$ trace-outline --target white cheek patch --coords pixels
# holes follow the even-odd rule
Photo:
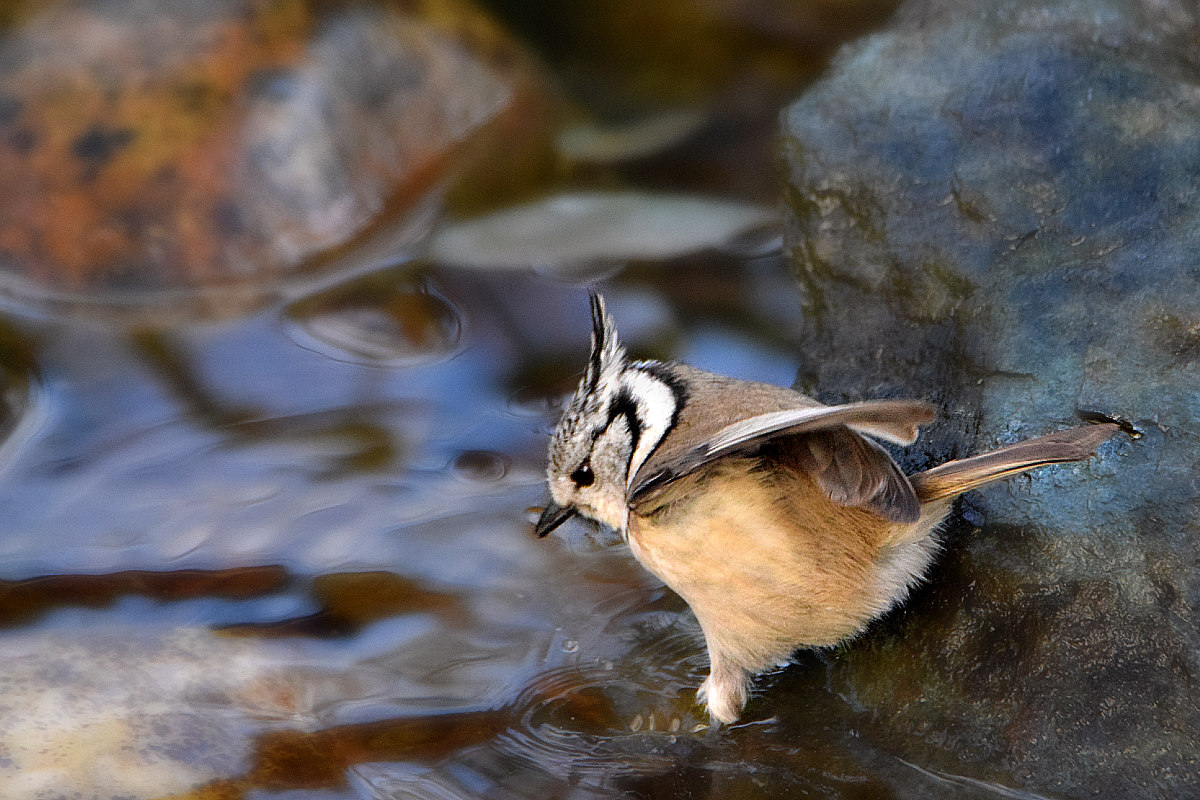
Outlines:
[[[622,377],[622,385],[635,401],[641,433],[636,449],[631,456],[627,478],[627,488],[642,465],[670,430],[677,410],[678,400],[671,387],[648,372],[634,369],[625,372]]]

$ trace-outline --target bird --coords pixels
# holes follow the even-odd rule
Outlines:
[[[629,359],[601,294],[591,294],[592,348],[584,375],[549,439],[546,473],[550,499],[533,526],[537,537],[544,537],[576,514],[617,530],[637,560],[686,602],[699,622],[709,657],[709,672],[695,695],[716,724],[732,724],[743,714],[755,676],[780,664],[801,648],[826,648],[848,641],[904,599],[925,577],[940,548],[938,533],[956,496],[987,483],[1043,465],[1085,460],[1120,428],[1114,423],[1087,424],[1020,442],[907,476],[879,442],[909,446],[935,417],[935,407],[923,401],[887,398],[827,406],[789,388],[723,376],[678,362]]]

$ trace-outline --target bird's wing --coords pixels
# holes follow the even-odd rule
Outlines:
[[[894,522],[914,522],[920,517],[920,501],[909,479],[885,450],[877,443],[844,428],[808,432],[780,441],[781,458],[785,458],[797,469],[809,475],[832,501],[840,505],[864,507]]]
[[[918,427],[934,420],[934,408],[927,403],[905,400],[875,400],[842,405],[801,407],[761,413],[726,425],[700,444],[657,461],[651,471],[640,471],[628,490],[631,501],[717,459],[750,451],[785,436],[793,446],[798,466],[808,472],[836,503],[867,507],[895,521],[915,521],[919,514],[919,503],[908,480],[884,449],[854,432],[858,430],[905,445],[917,439]]]

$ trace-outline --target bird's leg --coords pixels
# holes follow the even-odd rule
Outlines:
[[[750,676],[747,671],[722,654],[709,643],[708,648],[710,656],[710,673],[697,691],[697,701],[706,705],[708,712],[713,719],[722,724],[730,724],[736,721],[748,700],[748,695]]]

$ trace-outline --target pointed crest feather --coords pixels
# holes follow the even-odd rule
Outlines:
[[[614,320],[608,315],[603,297],[599,293],[591,292],[590,299],[592,326],[591,352],[587,369],[576,398],[581,408],[589,396],[596,397],[600,394],[599,389],[605,385],[614,385],[625,365],[626,357],[624,349],[619,340]]]
[[[580,438],[581,426],[605,417],[603,409],[611,400],[620,382],[620,376],[626,365],[626,354],[619,340],[614,320],[608,315],[602,296],[594,292],[590,296],[592,323],[591,351],[586,370],[551,440],[549,450],[549,463],[551,473],[566,467],[577,455],[569,445],[574,442],[590,441],[590,437]]]

